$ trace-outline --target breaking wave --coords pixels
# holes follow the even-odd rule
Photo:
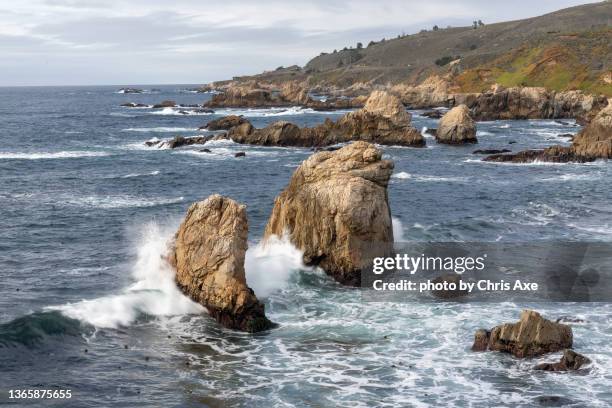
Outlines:
[[[83,151],[63,151],[59,152],[34,152],[30,153],[22,152],[0,152],[0,159],[25,160],[33,160],[56,159],[68,159],[72,158],[95,157],[108,156],[111,154],[107,152]]]

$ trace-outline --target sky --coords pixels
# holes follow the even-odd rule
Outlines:
[[[458,1],[446,0],[325,0],[303,1],[273,0],[219,0],[0,0],[0,86],[47,85],[84,85],[199,84],[296,64],[303,65],[311,58],[322,52],[405,33],[410,34],[435,25],[465,26],[478,19],[488,23],[512,20],[540,15],[563,8],[595,1],[583,0],[519,0],[507,1],[473,0]]]

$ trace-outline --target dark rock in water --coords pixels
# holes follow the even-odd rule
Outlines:
[[[472,154],[485,154],[489,155],[506,153],[510,153],[512,151],[508,149],[479,149],[474,151],[473,150]]]
[[[425,134],[430,134],[428,135],[436,136],[437,132],[437,128],[428,128],[425,130]]]
[[[233,127],[240,125],[248,121],[244,117],[236,115],[231,115],[210,121],[205,125],[198,128],[202,130],[204,129],[212,131],[219,130],[228,130]]]
[[[246,153],[244,152],[238,152],[236,153],[235,153],[234,157],[245,157],[246,155]]]
[[[422,116],[430,118],[437,119],[441,118],[443,116],[443,112],[439,110],[432,110],[422,113],[421,116]]]
[[[555,372],[564,371],[572,371],[580,369],[582,366],[590,364],[591,360],[581,354],[577,353],[570,349],[565,349],[563,355],[559,362],[553,363],[543,363],[539,364],[534,367],[535,370],[551,371]]]
[[[562,316],[555,321],[558,323],[585,323],[585,320],[582,319],[569,316]]]
[[[184,146],[200,144],[205,144],[209,139],[209,137],[205,136],[188,137],[188,138],[181,136],[176,136],[172,139],[164,141],[160,140],[154,140],[146,141],[145,144],[146,146],[151,147],[156,146],[160,148],[163,147],[167,147],[173,149]]]
[[[561,407],[573,405],[574,403],[573,401],[567,398],[559,396],[537,396],[534,400],[539,406],[548,407]]]
[[[119,93],[130,94],[140,94],[144,92],[142,89],[132,88],[121,88],[120,90],[119,88]]]
[[[521,312],[519,323],[507,323],[492,328],[488,344],[488,348],[493,351],[500,351],[510,353],[519,358],[531,357],[561,350],[572,347],[573,339],[573,334],[570,326],[553,322],[544,318],[538,313],[532,310],[525,310]]]
[[[207,153],[212,153],[210,149],[204,148],[206,149],[202,149],[198,151],[200,152]]]
[[[564,134],[559,134],[556,136],[561,137],[572,139],[573,139],[575,135],[570,133],[566,133]]]
[[[176,102],[172,100],[165,100],[158,104],[156,104],[152,107],[155,108],[159,108],[174,107],[176,106]]]
[[[488,345],[491,333],[491,332],[485,329],[480,329],[476,331],[473,345],[471,349],[473,351],[485,351],[488,349]]]
[[[528,150],[519,152],[515,154],[495,154],[484,158],[483,161],[495,162],[518,163],[529,163],[538,161],[545,162],[554,162],[558,163],[575,162],[583,163],[597,160],[593,157],[585,157],[577,155],[572,147],[556,146],[552,146],[548,148],[540,150]]]
[[[433,279],[433,283],[437,284],[441,283],[454,284],[455,290],[448,289],[436,290],[430,292],[436,297],[444,299],[450,299],[464,296],[468,294],[468,290],[460,290],[459,285],[461,278],[459,274],[453,273],[449,273],[451,274],[446,274]]]
[[[124,103],[119,106],[125,107],[136,108],[144,108],[148,107],[148,105],[140,103],[128,102],[129,103]]]
[[[510,144],[516,144],[517,142],[513,140],[511,140],[507,143]]]

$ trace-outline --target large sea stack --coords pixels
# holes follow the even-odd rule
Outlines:
[[[205,200],[191,205],[177,233],[169,255],[169,261],[176,270],[176,282],[183,292],[197,302],[203,305],[216,320],[226,327],[249,332],[256,332],[268,329],[273,325],[264,315],[264,305],[259,302],[252,289],[246,285],[244,263],[247,246],[248,225],[245,205],[241,205],[231,199],[218,195],[213,195]]]
[[[361,284],[361,270],[368,266],[374,256],[385,256],[393,253],[393,236],[390,210],[388,202],[387,185],[393,169],[393,161],[382,159],[382,152],[370,143],[359,141],[332,152],[326,151],[313,154],[297,168],[285,190],[276,198],[273,210],[265,231],[265,238],[287,234],[291,242],[304,252],[305,264],[320,266],[340,283],[355,286]]]
[[[477,143],[476,132],[476,127],[475,123],[470,116],[469,110],[466,105],[459,105],[448,112],[440,119],[436,134],[436,139],[438,143],[451,144],[456,144]]]

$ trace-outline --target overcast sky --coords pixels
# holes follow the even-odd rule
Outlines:
[[[263,0],[256,1],[230,0],[217,1],[193,0],[0,0],[0,85],[155,84],[174,83],[191,84],[202,83],[294,64],[302,65],[320,52],[403,33],[413,33],[433,25],[468,25],[476,18],[488,23],[535,16],[562,8],[594,1],[584,0],[524,0],[502,1],[478,0],[319,0],[311,1]]]

